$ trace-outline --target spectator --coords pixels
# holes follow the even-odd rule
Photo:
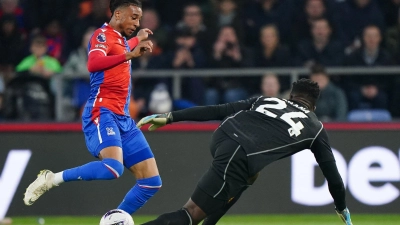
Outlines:
[[[387,95],[384,91],[380,90],[375,81],[370,79],[365,79],[362,85],[358,89],[354,89],[350,92],[349,101],[349,107],[351,110],[358,109],[388,109],[388,100]]]
[[[2,79],[6,83],[13,77],[14,73],[14,68],[22,58],[22,50],[24,38],[23,39],[24,35],[18,30],[16,18],[12,15],[4,15],[0,20],[0,65],[0,84]]]
[[[78,0],[22,0],[21,4],[25,10],[24,12],[24,16],[26,19],[27,26],[29,31],[36,31],[41,29],[52,20],[56,20],[61,22],[61,24],[65,24],[71,17],[78,5]],[[100,2],[105,0],[96,0],[97,4],[101,4]],[[76,26],[80,26],[80,24],[73,24]],[[93,8],[97,7],[94,4]],[[83,34],[84,32],[80,33]]]
[[[346,120],[347,110],[348,109],[347,100],[343,90],[338,87],[331,82],[330,79],[323,66],[319,65],[314,65],[311,69],[310,79],[318,83],[319,87],[321,91],[320,96],[317,102],[318,107],[317,107],[315,112],[318,117],[321,121],[341,121]]]
[[[400,0],[387,0],[385,1],[377,1],[381,6],[383,13],[385,17],[385,22],[386,26],[393,26],[397,24],[398,22],[399,13],[400,5]]]
[[[320,19],[325,18],[327,18],[327,12],[324,0],[305,0],[304,6],[304,10],[301,14],[296,17],[299,17],[295,20],[292,31],[292,42],[295,46],[299,41],[312,38],[311,32],[313,22]]]
[[[381,34],[379,27],[371,25],[364,28],[363,35],[363,47],[353,53],[347,57],[346,61],[346,65],[353,66],[383,66],[392,64],[392,60],[390,54],[384,49],[380,47],[382,39]]]
[[[385,23],[383,15],[375,1],[371,0],[348,0],[344,2],[338,3],[338,7],[336,10],[336,18],[338,22],[339,29],[339,33],[342,42],[346,48],[346,53],[349,54],[353,51],[359,48],[361,44],[361,38],[363,31],[365,27],[372,24],[377,26],[383,31],[385,27]]]
[[[81,39],[85,32],[89,27],[94,27],[98,28],[102,26],[105,21],[109,21],[110,19],[109,4],[109,0],[96,0],[96,4],[92,4],[91,10],[90,14],[82,18],[77,18],[73,20],[68,24],[67,29],[69,36],[68,44],[69,48],[73,49],[78,48],[81,43]]]
[[[175,38],[175,47],[174,51],[169,53],[166,57],[172,60],[168,64],[174,69],[180,69],[203,68],[206,66],[206,56],[203,51],[202,47],[199,45],[198,40],[194,34],[190,30],[184,29],[177,34]],[[204,81],[200,78],[195,77],[191,77],[183,80],[183,95],[185,99],[192,101],[197,104],[203,104],[204,88]]]
[[[395,63],[396,61],[396,64],[400,64],[400,15],[399,13],[397,24],[393,26],[386,30],[385,41],[385,46],[386,48],[390,53],[393,57]]]
[[[82,77],[82,75],[89,75],[87,68],[88,53],[87,50],[90,39],[92,35],[96,28],[92,27],[89,27],[86,31],[82,38],[81,44],[79,48],[75,49],[70,55],[68,59],[63,68],[63,72],[64,74],[68,74],[69,76],[74,75],[78,77]]]
[[[207,27],[204,25],[202,12],[200,6],[195,3],[190,3],[184,7],[183,14],[183,18],[176,26],[176,30],[177,32],[189,30],[195,37],[197,41],[197,44],[203,48],[207,53],[211,49],[207,46],[209,46],[210,34],[208,31]]]
[[[245,37],[244,30],[241,14],[240,14],[238,9],[237,0],[217,0],[217,8],[215,17],[216,17],[214,21],[217,21],[217,25],[216,23],[218,29],[225,26],[232,26],[235,30],[240,41],[244,40],[244,35]]]
[[[168,67],[164,53],[163,55],[163,50],[159,45],[157,40],[153,36],[149,36],[148,40],[151,40],[153,44],[153,48],[152,52],[146,52],[140,57],[136,59],[131,62],[132,66],[131,66],[133,70],[137,70],[156,69],[164,69]]]
[[[168,41],[168,31],[161,26],[157,12],[153,9],[144,9],[143,12],[140,26],[144,28],[147,28],[153,31],[153,36],[152,36],[157,43],[160,48],[164,49],[167,47]]]
[[[261,36],[260,35],[261,48],[257,48],[256,54],[255,63],[254,63],[256,67],[280,67],[291,66],[291,58],[289,49],[285,46],[280,44],[279,30],[273,25],[266,25],[260,30]]]
[[[82,42],[80,47],[72,52],[68,58],[63,68],[63,73],[71,77],[75,77],[74,79],[67,83],[67,87],[64,94],[68,97],[72,99],[71,104],[73,111],[73,119],[78,119],[78,116],[80,116],[80,111],[89,96],[90,92],[89,73],[87,69],[88,54],[87,50],[90,39],[96,29],[90,26],[82,38]]]
[[[182,12],[183,8],[185,8],[188,4],[192,4],[195,2],[196,5],[202,6],[208,3],[210,1],[208,0],[195,0],[197,1],[189,0],[169,0],[167,1],[153,1],[158,12],[159,12],[161,20],[165,24],[172,27],[181,19],[180,16]]]
[[[4,108],[4,114],[7,119],[15,119],[27,121],[38,120],[47,120],[54,119],[54,106],[53,97],[50,88],[50,78],[56,73],[61,72],[61,66],[56,59],[46,55],[47,49],[46,38],[42,36],[37,36],[33,38],[30,49],[31,55],[25,58],[17,65],[16,70],[19,74],[9,82],[5,95],[5,104],[8,106]]]
[[[177,69],[197,68],[201,68],[205,66],[206,59],[203,51],[201,47],[198,42],[198,40],[194,34],[189,30],[185,29],[180,31],[175,38],[175,48],[172,60],[172,68]]]
[[[291,96],[289,96],[289,92],[287,91],[283,93],[280,92],[281,87],[280,82],[277,75],[270,73],[268,73],[263,76],[261,80],[261,94],[264,96],[271,97],[284,98],[286,99]]]
[[[312,29],[312,39],[306,40],[301,41],[298,46],[297,64],[301,66],[311,66],[316,63],[322,64],[326,66],[338,66],[342,65],[342,60],[344,56],[344,51],[341,43],[337,41],[332,38],[332,30],[328,20],[324,19],[318,19],[313,22]]]
[[[258,35],[261,27],[268,24],[274,24],[278,26],[279,32],[284,39],[283,42],[288,42],[290,35],[293,11],[293,6],[291,0],[262,0],[257,3],[250,4],[246,11],[245,18],[244,16],[245,23],[246,45],[251,46],[255,46],[255,43],[258,43]]]
[[[60,22],[57,20],[51,20],[45,27],[43,34],[46,37],[47,41],[48,50],[47,54],[52,57],[57,59],[60,62],[64,62],[63,58],[63,54],[65,38],[62,29]]]
[[[42,36],[36,36],[32,41],[30,48],[31,54],[25,58],[17,65],[16,70],[18,72],[29,72],[30,74],[39,76],[44,78],[49,79],[55,74],[61,72],[62,68],[59,62],[55,58],[51,57],[46,54],[48,47],[46,44],[46,38]]]
[[[217,39],[213,47],[213,54],[214,66],[218,68],[226,68],[239,67],[243,67],[246,62],[244,58],[245,51],[244,50],[233,27],[229,26],[225,26],[220,29]]]
[[[0,3],[0,20],[3,16],[8,15],[13,15],[16,20],[17,27],[20,32],[24,32],[26,31],[24,13],[23,9],[20,7],[19,6],[19,0],[1,0]]]
[[[214,43],[213,58],[213,63],[215,67],[220,68],[236,68],[245,67],[246,63],[245,59],[248,58],[245,51],[239,42],[238,38],[233,27],[229,26],[225,26],[220,29],[216,42]],[[208,105],[237,101],[247,97],[247,93],[240,78],[215,78],[208,81],[210,85],[206,92],[205,100],[205,104]],[[221,94],[224,97],[220,97]]]
[[[149,101],[151,94],[155,89],[158,84],[162,83],[167,86],[170,86],[170,78],[158,78],[138,77],[140,78],[132,77],[133,89],[133,93],[134,99],[131,100],[135,102],[134,104],[141,110],[135,110],[146,115],[150,112],[148,112]],[[134,74],[137,70],[157,69],[169,68],[168,67],[167,57],[163,53],[162,49],[158,46],[158,42],[151,35],[148,40],[151,40],[153,44],[153,51],[144,53],[142,56],[136,59],[132,60],[132,70]],[[154,110],[150,113],[156,113]]]

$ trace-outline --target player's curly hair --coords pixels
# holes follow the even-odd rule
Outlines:
[[[141,8],[142,6],[142,4],[140,0],[110,0],[110,4],[109,6],[110,10],[114,15],[114,11],[118,8],[122,6],[126,6],[133,5]]]
[[[303,79],[300,79],[295,82],[293,82],[292,87],[291,95],[293,95],[307,99],[312,104],[315,106],[317,100],[318,100],[320,93],[319,85],[315,82],[309,79],[301,78]]]

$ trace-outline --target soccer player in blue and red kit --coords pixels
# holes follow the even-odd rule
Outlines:
[[[50,189],[64,182],[83,180],[87,181],[94,180],[108,180],[115,179],[121,176],[125,167],[130,170],[136,178],[137,183],[127,194],[118,208],[131,214],[141,207],[158,191],[162,184],[154,156],[143,134],[136,126],[135,122],[130,117],[128,112],[131,88],[131,59],[141,56],[145,51],[152,51],[152,42],[144,40],[153,32],[148,29],[143,29],[138,32],[137,36],[127,41],[127,37],[131,36],[136,29],[142,16],[141,3],[137,0],[111,0],[110,7],[112,14],[111,21],[95,31],[88,46],[88,69],[90,73],[91,93],[82,115],[82,125],[87,147],[92,155],[100,159],[81,166],[56,173],[46,170],[42,170],[35,181],[27,188],[24,198],[25,205],[31,205],[42,195]]]

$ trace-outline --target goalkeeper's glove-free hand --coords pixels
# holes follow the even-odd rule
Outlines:
[[[149,131],[153,131],[157,129],[173,122],[172,114],[169,112],[170,113],[158,114],[147,116],[143,118],[137,123],[137,127],[140,128],[144,125],[147,124],[151,124],[149,128],[148,129]]]
[[[352,223],[349,210],[350,209],[346,208],[342,211],[338,211],[336,208],[335,210],[340,219],[347,225],[352,225]]]

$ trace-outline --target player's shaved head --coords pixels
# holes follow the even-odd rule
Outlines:
[[[320,90],[318,84],[315,82],[309,79],[307,79],[303,78],[293,83],[292,88],[290,95],[290,99],[299,101],[303,103],[306,103],[310,110],[313,111],[320,94]]]

